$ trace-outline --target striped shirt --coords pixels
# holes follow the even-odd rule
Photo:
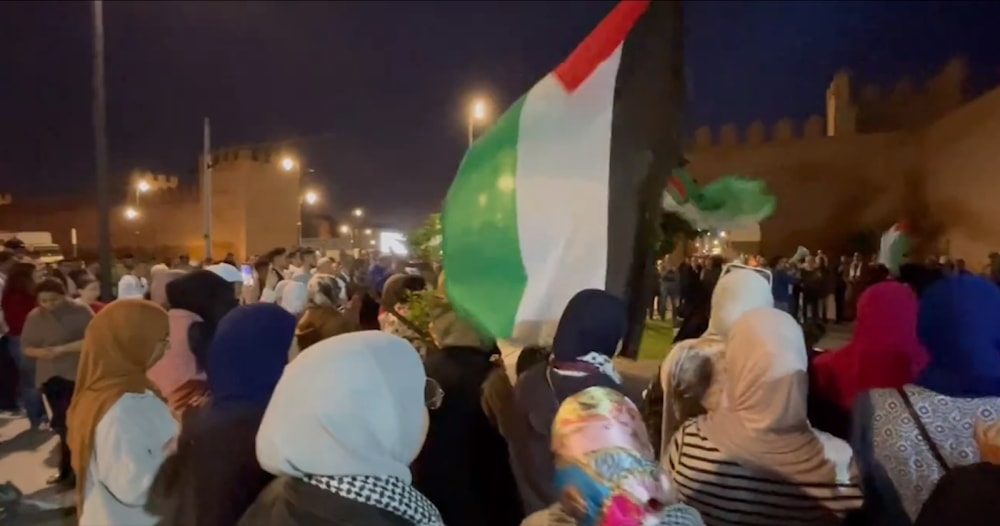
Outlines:
[[[672,438],[668,453],[668,466],[674,483],[684,502],[698,510],[708,526],[723,525],[765,525],[769,526],[838,524],[846,513],[860,507],[863,499],[858,483],[800,484],[749,469],[729,460],[701,433],[696,420],[689,420]]]

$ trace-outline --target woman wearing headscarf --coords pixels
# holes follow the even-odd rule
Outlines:
[[[445,523],[451,525],[513,526],[518,524],[523,516],[508,456],[507,444],[497,428],[493,426],[483,409],[483,386],[490,373],[503,368],[492,360],[498,354],[494,344],[453,312],[448,312],[436,318],[429,327],[437,349],[429,352],[425,362],[426,375],[438,384],[445,394],[440,406],[430,412],[430,425],[426,441],[414,469],[414,486],[431,500],[440,511]]]
[[[551,362],[534,367],[519,377],[515,386],[515,417],[522,422],[525,432],[524,443],[510,447],[516,465],[514,469],[526,514],[534,513],[551,505],[556,499],[552,486],[554,469],[552,453],[550,449],[552,423],[560,404],[568,397],[589,387],[600,386],[621,390],[621,380],[613,366],[612,358],[620,348],[627,326],[625,304],[612,294],[601,290],[589,289],[579,292],[569,301],[561,317],[553,340]]]
[[[185,275],[184,271],[178,270],[165,269],[151,272],[150,296],[150,300],[159,305],[165,309],[171,308],[167,292],[167,285],[171,282]]]
[[[148,370],[148,377],[167,402],[172,412],[180,421],[187,409],[203,405],[208,400],[209,392],[205,374],[205,350],[214,334],[215,327],[221,318],[236,306],[230,285],[213,273],[203,270],[197,270],[174,279],[166,285],[167,298],[171,308],[168,313],[170,330],[169,343],[163,357]]]
[[[558,503],[527,518],[522,526],[687,526],[704,525],[696,509],[676,502],[676,494],[672,494],[668,477],[657,463],[639,412],[628,398],[616,391],[601,387],[591,387],[566,399],[560,407],[553,424],[552,447],[556,457],[556,472],[554,482],[559,498]]]
[[[917,318],[918,304],[916,296],[909,286],[896,282],[884,282],[868,288],[860,297],[857,308],[857,320],[851,342],[840,350],[823,352],[813,360],[810,370],[810,420],[818,427],[845,439],[849,436],[850,414],[856,397],[867,390],[878,388],[898,388],[913,381],[928,363],[927,353],[917,338]]]
[[[807,415],[807,359],[802,330],[796,321],[785,312],[771,308],[759,308],[742,315],[731,328],[724,353],[724,402],[704,415],[686,421],[670,441],[667,454],[661,461],[670,473],[683,501],[697,509],[708,522],[729,524],[810,525],[839,524],[846,514],[862,505],[862,492],[851,464],[852,452],[848,443],[810,427]]]
[[[292,342],[295,324],[294,317],[274,304],[256,304],[237,308],[226,315],[220,323],[209,350],[207,376],[212,398],[209,405],[189,413],[179,437],[176,453],[166,460],[158,474],[151,494],[149,510],[160,517],[160,526],[218,526],[235,525],[260,492],[274,478],[259,466],[255,452],[255,437],[268,402],[287,362],[288,350]]]
[[[155,518],[144,511],[149,488],[177,432],[177,424],[167,407],[153,391],[145,373],[148,364],[165,345],[168,332],[167,314],[158,305],[144,300],[115,301],[96,316],[86,332],[72,405],[69,410],[69,440],[73,466],[79,478],[77,489],[77,507],[80,526],[130,525],[139,526],[155,524]]]
[[[745,268],[734,268],[719,279],[711,299],[711,317],[706,331],[698,338],[681,342],[674,346],[661,366],[659,374],[660,387],[664,393],[662,405],[662,422],[658,441],[652,440],[661,452],[661,459],[671,438],[685,421],[715,408],[720,402],[725,370],[723,366],[727,338],[733,325],[744,313],[757,308],[773,306],[773,297],[768,280],[756,271]]]
[[[207,270],[196,270],[167,284],[167,295],[171,308],[185,310],[201,318],[188,328],[190,348],[196,359],[200,370],[204,370],[207,350],[219,322],[226,314],[237,306],[239,302],[234,298],[232,285],[214,273]]]
[[[256,441],[257,458],[265,470],[279,477],[268,485],[240,521],[240,525],[299,526],[443,526],[440,515],[431,502],[410,485],[410,464],[420,451],[427,430],[428,416],[424,401],[426,376],[419,356],[405,340],[377,331],[353,332],[322,341],[287,366],[268,405]]]
[[[341,280],[330,274],[316,274],[310,280],[307,287],[308,297],[307,307],[296,329],[296,340],[300,351],[305,349],[324,339],[345,333],[360,330],[359,323],[360,296],[356,295],[354,300],[348,302],[346,290]]]
[[[940,477],[951,469],[979,462],[980,452],[973,433],[976,421],[989,425],[1000,420],[1000,321],[1000,289],[983,278],[961,275],[940,280],[925,290],[919,305],[917,333],[929,356],[928,363],[914,381],[899,389],[876,389],[857,397],[854,410],[853,444],[862,473],[866,492],[866,511],[873,524],[912,524]]]

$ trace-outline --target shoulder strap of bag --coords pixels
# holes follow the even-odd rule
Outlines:
[[[924,424],[915,409],[908,395],[901,386],[897,391],[902,400],[916,427],[923,440],[927,443],[929,449],[932,455],[946,473],[951,469],[930,436]]]

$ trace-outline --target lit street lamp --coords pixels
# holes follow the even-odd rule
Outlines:
[[[474,127],[476,121],[484,121],[486,117],[487,111],[486,102],[482,99],[476,99],[473,103],[470,109],[468,125],[468,139],[470,148],[474,140]]]
[[[138,182],[137,186],[137,190],[139,193],[143,193],[147,192],[151,189],[151,185],[147,180],[143,179]]]
[[[370,236],[373,234],[373,230],[371,228],[367,228],[363,231],[366,236]]]
[[[351,228],[348,225],[344,224],[339,227],[339,230],[341,234],[348,234],[351,232]]]
[[[360,218],[364,216],[364,211],[361,207],[353,209],[352,214],[355,217]]]
[[[304,195],[304,200],[307,205],[315,205],[319,200],[319,196],[316,191],[309,190]]]
[[[292,170],[295,166],[295,161],[290,157],[284,157],[280,162],[281,169],[287,172]]]
[[[130,206],[125,208],[124,212],[124,216],[126,220],[132,221],[136,220],[139,216],[139,211],[135,208]]]

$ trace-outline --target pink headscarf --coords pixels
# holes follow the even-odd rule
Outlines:
[[[857,395],[873,388],[897,388],[914,381],[929,361],[928,353],[918,339],[917,332],[918,299],[908,285],[892,281],[880,283],[869,288],[862,294],[858,302],[857,321],[851,342],[840,350],[825,352],[813,361],[812,386],[824,398],[849,411]]]
[[[150,300],[159,305],[165,309],[169,309],[169,302],[167,297],[166,288],[167,284],[185,274],[185,272],[178,270],[161,270],[152,272],[150,291]]]
[[[168,311],[169,321],[169,344],[162,358],[153,365],[147,372],[147,376],[165,398],[169,401],[176,390],[183,384],[191,380],[205,380],[205,373],[198,371],[195,357],[190,348],[188,337],[188,329],[193,323],[203,321],[199,316],[189,311],[181,309],[172,309]]]

